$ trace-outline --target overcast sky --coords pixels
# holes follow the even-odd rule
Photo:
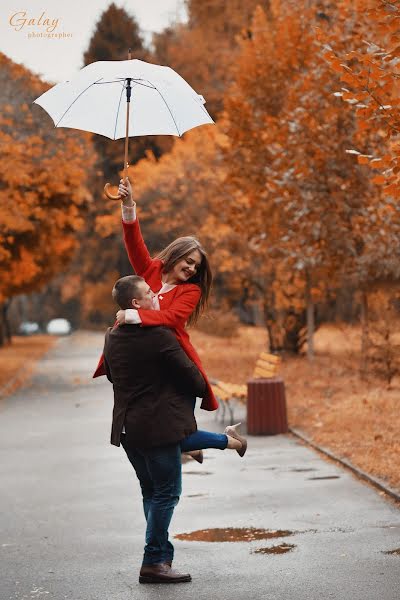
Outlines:
[[[54,83],[65,80],[82,67],[82,56],[87,47],[96,24],[102,12],[111,4],[112,0],[54,0],[0,0],[0,50],[14,61],[22,64],[48,81]],[[115,5],[123,8],[136,19],[147,40],[151,39],[152,32],[161,30],[173,21],[185,19],[185,14],[183,0],[114,0]],[[47,31],[58,36],[65,34],[69,37],[40,37]],[[35,23],[28,24],[33,19]]]

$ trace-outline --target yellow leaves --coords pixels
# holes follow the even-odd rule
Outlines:
[[[31,77],[27,70],[19,67],[15,69],[10,61],[6,61],[2,75],[7,88],[7,76],[12,86],[16,84],[14,75],[18,72],[19,86],[23,86],[24,92],[16,93],[13,106],[7,104],[2,114],[7,114],[7,119],[2,119],[0,123],[0,267],[2,274],[0,281],[0,296],[6,298],[21,292],[27,293],[41,285],[63,268],[72,256],[76,245],[76,235],[83,223],[81,208],[91,197],[86,186],[88,175],[96,158],[88,138],[69,130],[55,130],[50,122],[44,125],[42,120],[38,121],[35,111],[31,111],[30,102],[46,86],[38,85],[39,80]],[[12,252],[8,252],[8,247],[12,247]]]
[[[400,198],[400,186],[398,182],[395,182],[383,188],[384,193],[391,196],[398,198]]]
[[[359,119],[357,126],[360,131],[365,131],[369,129],[370,129],[371,126],[369,122],[365,120]]]
[[[370,166],[377,169],[383,167],[385,161],[381,158],[375,158],[370,161]]]
[[[383,175],[377,175],[371,179],[372,182],[379,185],[383,185],[387,180],[385,176]]]
[[[342,74],[344,70],[344,67],[342,63],[340,63],[340,61],[335,58],[330,60],[330,64],[333,71],[337,72]]]
[[[335,93],[350,104],[354,104],[358,123],[357,127],[359,139],[369,140],[367,144],[372,144],[371,150],[379,153],[391,151],[391,160],[369,161],[368,156],[360,154],[357,158],[359,164],[368,164],[374,169],[391,167],[394,171],[375,176],[372,180],[376,184],[383,185],[390,181],[389,186],[384,187],[384,191],[394,194],[396,185],[400,185],[400,173],[389,163],[400,157],[400,150],[390,147],[391,138],[398,139],[400,127],[398,68],[393,59],[400,54],[400,37],[399,32],[400,10],[398,3],[368,2],[365,6],[362,2],[352,6],[348,3],[342,3],[339,10],[340,17],[345,24],[357,18],[357,27],[350,31],[350,35],[344,34],[343,40],[338,40],[333,31],[324,37],[325,47],[330,47],[330,51],[326,51],[325,55],[333,75],[342,69],[348,72],[341,74],[341,80],[350,86],[347,91]]]
[[[357,160],[359,164],[364,165],[369,164],[371,156],[369,155],[363,155],[361,154],[357,156]]]
[[[343,92],[342,96],[343,100],[350,101],[351,103],[355,103],[359,101],[352,92]]]
[[[104,238],[108,237],[115,234],[115,232],[120,225],[120,214],[113,210],[113,214],[107,215],[99,215],[96,217],[95,228],[97,234]]]
[[[355,83],[355,76],[348,73],[344,73],[340,78],[342,82],[349,83],[350,85]]]
[[[119,273],[116,271],[111,271],[104,280],[96,282],[91,281],[83,282],[81,288],[80,297],[82,304],[83,315],[85,317],[95,310],[107,314],[111,314],[115,313],[115,304],[112,299],[111,292],[113,285],[119,277]]]

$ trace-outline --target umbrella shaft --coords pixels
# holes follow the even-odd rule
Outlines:
[[[129,113],[131,93],[131,79],[127,77],[127,85],[126,89],[127,99],[127,104],[126,127],[125,147],[124,164],[124,179],[126,179],[128,172],[128,153],[129,131]]]
[[[127,84],[126,91],[127,101],[129,104],[131,97],[131,78],[127,78]]]

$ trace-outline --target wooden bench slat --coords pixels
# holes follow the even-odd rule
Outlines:
[[[247,385],[243,385],[215,380],[212,385],[213,390],[218,399],[229,406],[229,400],[234,399],[244,403],[247,401]],[[256,362],[253,377],[256,378],[272,378],[276,376],[282,361],[282,357],[266,352],[261,352]]]
[[[221,399],[225,400],[233,397],[241,399],[247,397],[247,386],[238,384],[232,384],[220,381],[212,386],[214,391]]]
[[[274,377],[276,374],[277,373],[273,370],[268,370],[259,368],[261,367],[256,367],[256,369],[254,371],[254,376],[257,376],[269,378]]]
[[[282,361],[281,357],[276,355],[270,354],[265,352],[261,352],[259,358],[268,362],[279,365]]]
[[[279,369],[278,365],[272,364],[264,361],[260,359],[258,359],[256,363],[256,367],[259,367],[267,370],[271,370],[277,372]]]

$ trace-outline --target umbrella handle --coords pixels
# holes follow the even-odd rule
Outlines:
[[[110,185],[109,183],[106,183],[104,187],[104,193],[106,197],[112,200],[120,200],[121,198],[119,194],[115,195],[108,191],[108,189]]]

